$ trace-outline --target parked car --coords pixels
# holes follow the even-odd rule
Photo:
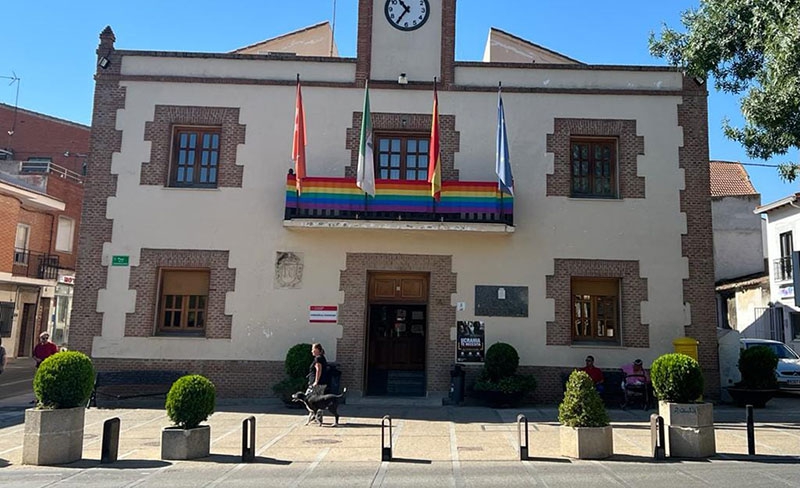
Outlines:
[[[800,392],[800,356],[792,349],[784,343],[778,341],[763,339],[747,338],[743,338],[739,340],[744,348],[748,348],[758,346],[766,346],[773,350],[778,358],[778,364],[776,370],[776,375],[779,389],[791,391]]]

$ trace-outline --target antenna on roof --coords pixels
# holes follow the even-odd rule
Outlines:
[[[330,57],[333,57],[334,45],[334,39],[336,20],[336,0],[333,0],[332,13],[332,26],[331,30],[330,49]]]
[[[15,132],[17,116],[18,105],[19,91],[21,80],[16,74],[16,73],[12,71],[12,76],[0,76],[0,78],[5,79],[10,79],[9,87],[15,83],[17,84],[16,91],[14,106],[14,113],[12,121],[12,127],[7,131],[8,137],[8,141],[7,148],[11,149],[11,138]]]

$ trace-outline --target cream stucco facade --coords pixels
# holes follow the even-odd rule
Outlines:
[[[322,342],[330,359],[346,364],[352,342],[342,352],[345,325],[348,255],[445,256],[451,260],[456,286],[443,307],[452,309],[456,320],[484,320],[487,344],[507,342],[516,346],[523,367],[549,372],[580,365],[586,353],[594,353],[600,367],[616,367],[640,356],[647,364],[672,348],[672,341],[696,327],[714,334],[714,316],[699,316],[694,302],[704,297],[687,296],[687,282],[694,282],[713,297],[713,276],[695,275],[687,237],[697,232],[690,215],[698,207],[684,203],[692,189],[687,187],[687,148],[708,155],[702,127],[692,136],[680,113],[694,96],[680,72],[664,68],[572,66],[517,67],[487,63],[443,63],[442,25],[447,25],[450,1],[433,1],[429,22],[413,34],[393,30],[383,19],[383,1],[361,1],[361,9],[373,8],[368,46],[371,108],[373,113],[431,115],[432,82],[434,76],[445,78],[439,92],[440,116],[453,116],[459,143],[452,160],[460,181],[495,181],[496,86],[502,80],[515,188],[513,226],[499,232],[481,232],[491,226],[375,224],[328,225],[324,219],[285,220],[286,172],[290,168],[296,74],[301,76],[308,138],[307,175],[343,179],[354,154],[344,141],[361,113],[364,95],[363,50],[357,60],[309,58],[281,59],[268,56],[174,55],[129,51],[114,52],[115,73],[98,72],[99,111],[113,115],[118,147],[94,152],[97,165],[106,164],[113,188],[96,186],[111,233],[82,241],[81,271],[99,270],[100,277],[83,291],[90,296],[76,300],[74,315],[98,320],[99,328],[86,327],[83,346],[103,365],[174,361],[240,361],[280,365],[288,348],[299,342]],[[137,309],[137,295],[153,291],[132,286],[132,272],[139,266],[143,249],[224,251],[235,274],[234,288],[225,294],[224,313],[232,318],[229,337],[178,337],[150,334],[133,336],[125,331],[130,316],[144,314],[156,331],[154,311]],[[159,106],[235,108],[246,135],[237,145],[235,165],[242,170],[241,185],[208,189],[181,188],[141,183],[154,149],[147,128]],[[557,317],[557,300],[547,286],[559,260],[636,263],[644,293],[620,290],[620,298],[639,313],[636,341],[582,344],[553,340],[547,327],[571,329]],[[640,147],[635,153],[633,179],[642,183],[643,194],[611,199],[587,199],[555,194],[548,181],[556,172],[554,150],[547,141],[556,131],[556,119],[633,121]],[[528,287],[528,317],[476,316],[476,285]],[[441,391],[446,371],[431,371],[432,364],[450,364],[455,356],[455,322],[436,325],[449,333],[449,344],[428,344],[429,392]],[[297,288],[275,288],[273,281],[277,252],[291,252],[303,257],[303,279]],[[339,324],[310,324],[310,305],[339,305]],[[358,392],[364,375],[344,370],[344,376]],[[124,102],[103,102],[103,93],[124,93]],[[129,266],[111,266],[112,256],[130,256]],[[396,84],[399,72],[407,73],[410,85]],[[716,361],[705,361],[713,379]],[[704,92],[699,90],[700,110],[704,113]],[[698,196],[702,213],[711,207]],[[710,232],[698,242],[711,243]]]

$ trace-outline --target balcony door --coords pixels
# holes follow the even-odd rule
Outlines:
[[[369,286],[367,328],[367,341],[366,390],[368,395],[389,396],[424,396],[426,392],[426,350],[428,326],[428,274],[416,273],[372,273],[369,277]]]

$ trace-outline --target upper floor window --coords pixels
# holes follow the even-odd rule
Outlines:
[[[162,270],[158,314],[158,333],[185,333],[201,335],[205,332],[207,314],[210,274],[208,270]]]
[[[30,234],[30,227],[26,224],[17,224],[15,241],[14,264],[27,264],[29,253],[28,253]]]
[[[780,252],[780,258],[776,260],[774,264],[775,280],[778,281],[792,280],[792,263],[793,241],[793,236],[791,231],[782,233],[779,236]]]
[[[173,153],[170,176],[170,186],[179,187],[192,187],[217,188],[221,130],[219,127],[203,128],[193,128],[176,128],[174,132]]]
[[[574,139],[570,141],[571,147],[571,196],[576,197],[609,198],[617,198],[616,140],[584,139]]]
[[[55,250],[61,252],[71,253],[73,248],[74,232],[74,228],[75,220],[67,217],[59,216],[58,221],[57,235],[56,237]]]
[[[572,333],[573,341],[598,341],[619,342],[619,279],[583,278],[573,278],[571,282],[573,318],[572,316],[573,329]]]
[[[405,180],[427,180],[430,141],[429,136],[417,135],[403,135],[397,134],[383,135],[377,134],[376,167],[376,175],[378,179]]]

